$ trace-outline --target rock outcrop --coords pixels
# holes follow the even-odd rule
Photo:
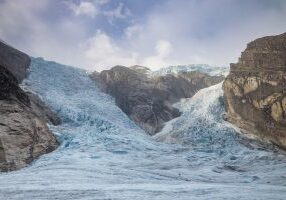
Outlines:
[[[150,71],[148,68],[140,66],[127,67],[121,66],[115,66],[110,70],[106,70],[99,73],[96,72],[91,75],[91,78],[96,81],[103,91],[114,97],[117,105],[139,126],[147,132],[148,134],[153,135],[161,130],[165,122],[180,116],[179,110],[173,107],[172,104],[178,101],[182,98],[188,98],[194,95],[198,90],[223,81],[224,77],[220,76],[212,77],[206,74],[198,72],[190,72],[173,75],[169,74],[165,76],[151,76]]]
[[[16,50],[14,50],[8,45],[6,51],[3,47],[6,45],[0,44],[0,63],[5,63],[5,66],[0,65],[0,171],[9,171],[19,169],[26,166],[36,158],[43,154],[50,152],[58,146],[58,143],[55,137],[49,130],[46,123],[50,122],[56,125],[60,123],[60,121],[36,95],[24,92],[18,85],[27,74],[26,72],[29,62],[25,59],[21,60],[17,59],[14,64],[13,58],[26,58],[28,56]]]
[[[8,69],[16,78],[19,83],[27,76],[27,69],[30,63],[30,57],[24,53],[0,41],[0,65]]]
[[[227,115],[227,120],[239,127],[246,133],[271,142],[285,149],[286,149],[286,33],[280,35],[264,37],[249,43],[245,51],[241,55],[239,62],[230,66],[230,73],[223,84],[225,104]]]

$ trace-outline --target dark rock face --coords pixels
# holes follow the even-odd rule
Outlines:
[[[221,76],[209,76],[208,74],[196,71],[193,71],[189,72],[182,72],[176,75],[169,74],[165,76],[154,77],[151,81],[155,83],[155,87],[161,90],[166,90],[168,94],[167,99],[170,103],[174,103],[178,101],[182,98],[189,98],[191,97],[197,92],[201,89],[217,84],[223,81],[225,77]]]
[[[49,130],[46,123],[50,122],[56,125],[61,122],[60,121],[36,95],[24,92],[17,84],[26,76],[26,61],[21,64],[18,59],[14,65],[12,57],[20,57],[23,55],[16,55],[18,51],[12,51],[11,59],[5,56],[9,56],[10,48],[9,46],[6,53],[2,45],[0,53],[0,64],[2,61],[3,56],[7,60],[3,62],[9,61],[12,66],[11,68],[13,72],[15,66],[21,66],[17,72],[15,73],[10,72],[10,66],[6,65],[5,67],[0,65],[0,171],[9,171],[18,169],[26,166],[35,159],[41,155],[49,152],[55,149],[59,145],[55,137]],[[14,75],[14,74],[18,75],[18,80]],[[1,55],[4,51],[4,55]]]
[[[12,75],[12,73],[5,68],[1,66],[0,67],[0,85],[1,83],[0,92],[0,100],[4,100],[7,99],[12,100],[13,98],[18,99],[22,103],[26,105],[29,105],[30,103],[28,96],[26,95],[24,91],[23,91],[19,88],[17,79]]]
[[[228,120],[248,133],[276,144],[286,149],[286,33],[276,36],[271,36],[258,39],[248,44],[246,50],[242,54],[237,64],[231,64],[230,69],[230,73],[223,84],[225,104]]]
[[[19,83],[27,76],[27,69],[30,63],[30,58],[29,56],[14,48],[2,42],[0,42],[0,65],[8,69],[16,78]]]
[[[41,155],[49,152],[53,150],[57,147],[58,143],[55,137],[49,130],[46,124],[48,118],[41,107],[36,105],[29,97],[17,84],[16,78],[4,67],[0,66],[0,82],[1,86],[0,93],[0,171],[9,171],[18,169],[25,166]]]
[[[185,73],[185,74],[161,76],[157,77],[152,77],[148,75],[149,69],[145,67],[135,66],[129,68],[122,66],[116,66],[109,70],[103,71],[100,73],[93,73],[90,77],[100,85],[101,89],[115,98],[117,104],[134,122],[148,133],[148,134],[153,135],[161,130],[165,122],[180,116],[180,111],[172,106],[172,103],[176,102],[182,98],[187,98],[192,96],[200,89],[222,81],[224,77],[211,77],[206,74],[195,72]]]
[[[179,116],[180,112],[176,109],[171,107],[165,99],[167,94],[161,90],[154,87],[150,79],[144,74],[122,66],[116,66],[110,70],[104,71],[96,78],[96,74],[93,74],[93,80],[99,80],[100,78],[103,90],[114,97],[115,97],[116,103],[133,121],[150,134],[153,134],[161,129],[164,122],[172,119]]]

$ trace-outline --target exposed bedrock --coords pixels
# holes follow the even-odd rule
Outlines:
[[[27,69],[29,62],[25,59],[16,59],[15,63],[13,62],[14,58],[24,58],[30,57],[8,46],[5,52],[5,44],[0,44],[0,108],[0,171],[9,171],[19,169],[26,166],[36,158],[43,154],[50,152],[58,146],[58,143],[55,137],[49,130],[46,124],[49,123],[58,124],[61,122],[53,112],[34,94],[24,92],[18,85],[27,75]],[[5,62],[5,66],[1,65]]]
[[[95,72],[90,77],[97,82],[101,89],[115,98],[116,103],[134,122],[148,133],[148,134],[153,135],[161,130],[165,122],[180,116],[180,111],[171,105],[182,98],[188,98],[194,95],[199,90],[205,87],[207,87],[222,81],[224,77],[222,76],[215,76],[213,77],[203,73],[197,72],[180,73],[176,75],[156,76],[151,76],[149,68],[138,66],[129,67],[119,66],[115,66],[110,70],[106,70],[99,73]]]
[[[280,35],[264,37],[249,43],[245,51],[241,55],[239,62],[230,66],[230,73],[223,84],[225,104],[227,115],[227,119],[232,123],[242,129],[244,132],[271,142],[285,149],[286,149],[286,33]]]
[[[12,73],[19,83],[27,76],[27,68],[29,67],[30,61],[30,57],[24,53],[12,47],[5,43],[0,41],[0,65],[6,68]]]

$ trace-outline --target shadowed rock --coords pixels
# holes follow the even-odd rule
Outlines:
[[[60,121],[36,95],[24,92],[18,85],[27,74],[27,68],[29,64],[29,57],[7,45],[0,42],[0,63],[6,65],[4,66],[0,65],[0,171],[9,171],[19,169],[26,166],[41,155],[52,151],[59,145],[55,137],[49,130],[46,123],[58,124]]]
[[[41,155],[49,152],[55,149],[58,144],[53,134],[51,133],[46,125],[46,121],[43,114],[37,115],[41,108],[35,109],[34,104],[26,93],[19,88],[16,78],[4,67],[0,66],[0,82],[1,86],[0,93],[0,165],[0,171],[8,171],[18,169],[25,166]]]
[[[0,140],[0,163],[2,163],[6,162],[5,152],[4,149],[1,139]]]
[[[27,76],[27,69],[30,63],[30,57],[22,52],[12,47],[5,43],[0,41],[0,65],[6,68],[12,73],[19,83]]]
[[[238,127],[242,128],[245,132],[276,144],[283,148],[286,148],[286,33],[280,35],[264,37],[249,43],[245,51],[241,55],[239,62],[230,66],[230,73],[223,84],[224,92],[225,105],[227,113],[227,119]]]

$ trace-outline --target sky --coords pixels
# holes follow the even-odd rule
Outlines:
[[[132,66],[136,64],[146,66],[153,70],[172,65],[197,64],[207,64],[219,66],[226,66],[237,61],[240,54],[246,47],[247,43],[257,38],[269,35],[275,35],[286,32],[286,0],[0,0],[0,39],[34,57],[41,57],[64,64],[80,67],[90,71],[108,69],[116,65]]]

